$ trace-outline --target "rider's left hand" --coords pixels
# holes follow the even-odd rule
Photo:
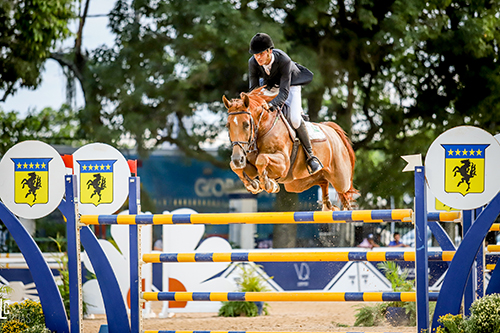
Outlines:
[[[276,105],[274,105],[271,103],[269,103],[268,106],[268,110],[269,112],[273,112],[277,110],[278,109]]]

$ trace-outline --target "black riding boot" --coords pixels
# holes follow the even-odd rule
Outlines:
[[[311,143],[308,134],[306,126],[304,121],[301,121],[301,125],[296,129],[297,135],[302,144],[302,145],[307,156],[308,171],[311,175],[321,170],[323,167],[321,163],[318,158],[313,155]]]

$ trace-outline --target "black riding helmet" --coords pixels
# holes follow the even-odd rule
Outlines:
[[[274,48],[274,45],[272,40],[270,36],[265,33],[258,33],[251,39],[250,44],[249,54],[257,54],[262,52],[270,48]]]

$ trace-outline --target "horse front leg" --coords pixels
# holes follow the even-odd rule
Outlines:
[[[257,170],[254,166],[248,163],[244,168],[234,168],[231,162],[230,166],[233,172],[235,172],[243,183],[246,189],[253,194],[257,194],[262,191],[258,177]]]
[[[286,173],[287,168],[286,161],[284,155],[280,154],[259,154],[256,160],[255,165],[261,182],[260,187],[264,190],[269,193],[278,193],[280,189],[279,185],[275,179],[281,178],[286,176],[285,171]]]

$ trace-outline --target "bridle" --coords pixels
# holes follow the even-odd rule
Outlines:
[[[228,116],[233,116],[241,114],[248,114],[250,117],[250,138],[246,141],[232,141],[230,137],[232,147],[236,146],[236,145],[240,147],[244,153],[245,157],[248,154],[258,150],[256,142],[257,140],[258,130],[262,116],[264,112],[261,112],[257,125],[255,126],[254,120],[251,112],[243,110],[243,111],[228,112]],[[243,146],[247,144],[248,150]]]
[[[259,117],[256,126],[251,112],[245,110],[232,112],[228,112],[228,117],[241,114],[248,114],[250,117],[250,127],[251,125],[250,133],[251,131],[248,141],[233,141],[229,138],[231,142],[232,147],[236,146],[236,145],[240,147],[244,153],[245,157],[250,153],[257,152],[258,150],[257,144],[257,140],[259,132],[259,127],[263,116],[265,111],[269,112],[262,107],[262,111]],[[278,119],[279,119],[278,115],[281,111],[281,108],[274,112],[276,113],[275,119],[271,127],[262,134],[263,137],[272,130],[276,124]],[[244,148],[243,144],[247,144],[248,150]]]
[[[232,147],[239,146],[242,150],[244,154],[245,158],[247,158],[247,155],[254,152],[258,152],[257,141],[260,123],[265,110],[262,105],[262,111],[260,115],[256,126],[251,112],[245,110],[239,111],[229,112],[227,117],[242,114],[248,114],[250,117],[250,138],[246,141],[232,141],[229,134],[229,137]],[[279,111],[276,111],[276,116],[271,127],[264,132],[262,136],[264,136],[272,130],[276,124],[278,119],[278,113],[281,112],[281,108]],[[243,171],[243,175],[248,182],[253,182],[252,178],[249,177],[245,171]],[[243,146],[247,144],[248,150]]]

